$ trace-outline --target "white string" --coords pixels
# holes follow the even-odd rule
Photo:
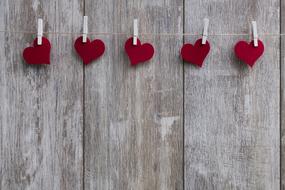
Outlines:
[[[197,34],[193,33],[140,33],[141,36],[198,36],[203,34],[195,33]],[[248,36],[253,34],[247,33],[209,33],[208,36]],[[90,32],[87,34],[96,35],[132,35],[128,33],[118,33],[100,32]],[[64,32],[43,32],[44,34],[57,35],[82,35],[82,33]],[[32,31],[10,31],[0,30],[1,33],[11,33],[30,34],[36,34],[36,32]],[[285,33],[259,33],[260,36],[285,36]]]

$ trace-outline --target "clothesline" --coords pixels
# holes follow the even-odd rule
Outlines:
[[[195,33],[197,34],[191,33],[140,33],[139,36],[198,36],[203,34]],[[249,36],[253,34],[247,33],[211,33],[207,35],[210,36]],[[131,36],[133,34],[129,33],[118,33],[100,32],[89,32],[88,35],[127,35]],[[83,33],[64,32],[43,32],[44,34],[57,35],[80,35]],[[31,34],[37,34],[37,32],[35,31],[12,31],[0,30],[1,33],[12,33]],[[285,36],[285,33],[260,33],[257,35],[262,36]]]

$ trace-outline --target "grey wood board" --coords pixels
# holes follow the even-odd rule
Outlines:
[[[285,135],[285,122],[284,118],[285,114],[284,110],[285,102],[284,92],[285,78],[284,73],[285,75],[285,69],[284,65],[285,61],[285,52],[284,54],[285,46],[285,40],[284,35],[281,36],[281,58],[280,62],[281,66],[280,70],[281,76],[281,90],[280,92],[281,96],[281,100],[280,104],[281,108],[281,128],[280,132],[281,132],[280,136],[281,140],[281,152],[280,150],[281,156],[281,167],[280,165],[281,171],[281,189],[284,190],[285,190],[285,164],[284,166],[285,160]],[[280,7],[281,14],[280,30],[282,34],[284,34],[285,32],[285,1],[283,0],[281,0]]]
[[[280,189],[280,136],[279,132],[280,128],[280,45],[279,36],[260,36],[265,45],[265,53],[252,69],[249,68],[235,58],[233,48],[236,42],[241,39],[250,40],[250,36],[229,35],[231,36],[209,36],[212,48],[203,68],[199,69],[189,65],[185,66],[185,153],[185,189]],[[228,34],[250,33],[250,20],[257,20],[259,33],[279,33],[280,12],[279,1],[275,0],[213,1],[185,0],[185,32],[196,33],[203,30],[202,19],[207,16],[210,20],[209,33]],[[198,37],[187,37],[184,41],[193,43]]]
[[[80,30],[83,1],[34,1],[14,0],[5,2],[4,17],[1,21],[5,21],[4,26],[7,33],[1,33],[1,69],[0,82],[1,86],[0,99],[0,113],[1,151],[0,155],[1,165],[0,189],[45,189],[81,189],[83,182],[83,149],[82,145],[83,125],[83,67],[74,54],[72,49],[74,37],[70,35],[44,34],[49,38],[52,45],[51,56],[51,65],[35,66],[27,65],[22,58],[22,50],[34,40],[35,34],[13,33],[17,31],[36,31],[37,23],[37,18],[44,18],[44,32],[73,31]]]
[[[124,51],[124,43],[132,34],[134,17],[139,19],[139,33],[157,33],[161,32],[174,33],[181,33],[183,28],[183,0],[167,1],[119,1],[111,0],[94,2],[90,0],[85,0],[86,13],[90,18],[90,31],[101,32],[128,33],[125,35],[92,36],[92,39],[101,37],[106,45],[106,51],[104,56],[93,64],[85,67],[85,115],[85,189],[94,189],[183,189],[183,67],[179,58],[179,49],[182,44],[182,36],[162,37],[151,35],[139,36],[142,43],[149,42],[155,46],[155,55],[150,62],[132,68]]]

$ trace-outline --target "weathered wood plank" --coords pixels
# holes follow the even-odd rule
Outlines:
[[[52,44],[51,65],[47,66],[30,66],[24,63],[21,54],[27,43],[32,42],[34,34],[12,33],[1,34],[0,55],[1,59],[0,70],[0,120],[1,150],[0,157],[1,168],[0,189],[10,190],[15,189],[32,189],[36,190],[59,189],[81,189],[83,182],[83,166],[82,136],[83,122],[83,68],[72,51],[74,37],[70,35],[47,35]],[[53,0],[49,1],[37,1],[14,0],[6,1],[4,30],[13,31],[36,31],[37,17],[42,17],[44,21],[44,30],[52,32],[58,31],[67,32],[80,31],[83,8],[83,1],[70,1],[66,0],[60,1]]]
[[[285,38],[283,35],[281,38],[281,83],[281,128],[281,135],[280,133],[281,141],[281,189],[284,190],[285,190],[285,116],[285,95],[284,91],[285,87],[285,69],[284,65],[285,61],[285,52],[284,54],[285,46]],[[280,9],[281,13],[281,33],[284,34],[285,32],[285,1],[283,0],[281,0],[281,5]]]
[[[5,14],[4,14],[5,12],[7,1],[0,1],[0,30],[3,31],[4,31],[5,27]]]
[[[139,17],[139,33],[151,33],[166,32],[173,33],[182,32],[183,26],[183,0],[133,1],[122,1],[112,0],[98,1],[86,0],[86,14],[90,16],[89,23],[90,31],[101,32],[122,32],[130,35],[120,35],[92,36],[92,38],[102,38],[106,44],[106,53],[99,61],[85,67],[85,109],[86,118],[85,123],[85,189],[120,189],[124,190],[131,189],[183,189],[183,183],[183,67],[179,59],[179,49],[182,44],[182,36],[170,37],[140,36],[142,42],[151,42],[155,48],[155,57],[148,63],[135,67],[131,67],[124,51],[124,43],[132,33],[133,19]]]
[[[259,35],[265,44],[266,52],[260,61],[251,69],[241,63],[234,57],[233,48],[237,40],[244,39],[249,39],[249,36],[210,36],[212,48],[203,68],[199,69],[189,65],[185,65],[185,189],[265,189],[279,189],[280,185],[279,159],[280,143],[279,133],[280,119],[279,113],[280,93],[280,44],[279,36],[267,36]],[[279,33],[279,0],[261,0],[257,1],[247,0],[242,1],[228,0],[209,1],[199,0],[185,0],[185,32],[196,33],[202,30],[202,17],[210,17],[210,33],[250,33],[250,20],[257,19],[259,33]],[[186,42],[194,42],[194,38],[186,38]]]

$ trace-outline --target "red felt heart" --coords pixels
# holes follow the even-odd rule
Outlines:
[[[206,41],[206,44],[202,44],[202,39],[198,39],[195,43],[194,46],[191,44],[184,44],[181,50],[181,56],[184,61],[191,63],[200,67],[202,67],[204,59],[205,59],[210,50],[210,45],[208,41]]]
[[[83,43],[82,40],[83,37],[82,36],[78,38],[77,38],[74,45],[76,51],[83,61],[84,64],[88,64],[92,61],[95,60],[101,56],[102,56],[105,50],[105,46],[102,40],[97,39],[91,42],[90,41],[88,37],[86,43]]]
[[[142,44],[141,43],[139,39],[137,39],[137,45],[133,45],[133,39],[132,37],[128,39],[125,44],[125,50],[130,60],[131,64],[132,65],[136,65],[139,63],[144,62],[149,60],[153,57],[154,53],[154,49],[152,45],[148,43]]]
[[[260,56],[263,54],[264,50],[264,46],[262,41],[258,40],[258,47],[254,47],[254,41],[251,41],[249,44],[245,41],[239,41],[235,46],[235,53],[237,57],[251,67],[253,67],[253,66]]]
[[[33,47],[28,47],[24,49],[23,54],[24,60],[29,64],[50,64],[50,51],[51,47],[50,43],[48,39],[44,37],[42,37],[42,45],[38,45],[37,42],[37,37],[33,42]]]

